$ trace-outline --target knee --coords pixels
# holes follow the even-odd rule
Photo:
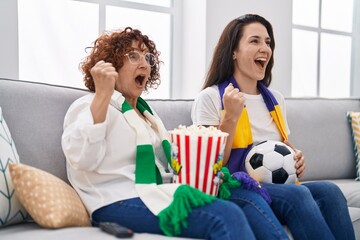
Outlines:
[[[331,182],[323,182],[322,185],[323,183],[325,188],[326,186],[326,195],[335,197],[338,196],[342,196],[343,194],[340,188],[335,184]]]
[[[221,233],[221,239],[237,239],[238,237],[243,235],[247,239],[253,239],[253,233],[250,226],[248,221],[244,213],[240,207],[233,203],[229,201],[222,201],[220,204],[221,211],[217,216],[213,216],[213,220],[211,229],[216,232]]]
[[[298,194],[302,196],[311,196],[311,191],[306,187],[302,185],[297,185],[297,187],[293,188],[293,192],[294,194]]]
[[[331,182],[325,181],[320,181],[322,182],[317,182],[306,184],[304,185],[307,186],[310,190],[312,194],[313,194],[315,198],[326,199],[326,198],[334,200],[335,199],[344,199],[344,196],[340,188],[335,184]]]
[[[237,205],[236,204],[229,201],[222,201],[221,211],[221,215],[226,217],[224,218],[223,218],[219,216],[218,217],[227,224],[236,222],[244,224],[247,224],[247,220],[245,215],[242,209]]]
[[[330,201],[334,203],[342,203],[346,202],[346,199],[343,193],[339,187],[335,184],[331,182],[322,182],[324,190],[319,193],[316,193],[321,196],[319,198],[324,200],[328,199]]]
[[[314,202],[314,200],[311,193],[309,189],[304,186],[299,185],[298,187],[292,188],[291,195],[291,197],[286,197],[285,199],[293,205],[298,205],[309,204]]]
[[[238,219],[241,218],[246,218],[245,215],[240,207],[234,203],[230,201],[225,201],[222,211],[226,217],[227,216],[228,218],[232,218],[232,220]]]

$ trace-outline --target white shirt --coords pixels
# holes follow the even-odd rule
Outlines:
[[[79,195],[87,209],[90,215],[97,209],[106,205],[122,200],[138,197],[135,187],[136,133],[127,123],[122,113],[118,110],[110,105],[107,114],[105,122],[97,124],[94,124],[92,115],[90,109],[90,107],[94,94],[89,94],[75,101],[70,107],[65,117],[64,124],[64,130],[62,138],[62,146],[67,162],[67,174],[70,182]],[[154,147],[157,162],[167,167],[167,161],[161,145],[161,141],[149,124],[143,121],[149,132],[150,138]]]
[[[261,95],[254,95],[244,94],[246,108],[249,116],[252,134],[254,144],[267,140],[273,140],[282,141],[282,138],[278,129],[275,123],[270,115],[265,103]],[[221,112],[222,108],[219,90],[216,84],[201,91],[200,93],[193,103],[191,116],[194,125],[219,125],[221,120]],[[275,90],[269,89],[277,101],[282,111],[288,134],[290,134],[286,118],[285,100],[282,94]]]

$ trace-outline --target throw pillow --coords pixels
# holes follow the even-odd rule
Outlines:
[[[39,169],[23,164],[10,164],[10,173],[16,193],[20,201],[36,223],[45,228],[57,228],[77,226],[90,226],[90,221],[89,216],[83,204],[75,190],[69,185],[55,176]]]
[[[15,193],[12,182],[10,178],[9,168],[8,170],[9,163],[19,163],[19,157],[14,143],[7,125],[4,118],[1,107],[0,108],[0,227],[17,223],[22,222],[27,217],[27,213],[19,201]]]
[[[355,155],[356,165],[356,180],[360,181],[360,165],[359,167],[360,161],[359,157],[360,151],[360,112],[354,112],[351,111],[347,112],[347,117],[349,121],[351,128],[352,138],[354,151]]]

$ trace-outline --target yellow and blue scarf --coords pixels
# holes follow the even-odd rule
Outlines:
[[[239,171],[245,171],[245,159],[247,154],[250,150],[253,144],[252,134],[251,129],[248,113],[245,106],[237,123],[236,130],[233,143],[231,153],[227,165],[231,174]],[[280,107],[277,101],[273,95],[269,90],[262,82],[258,81],[257,87],[259,91],[262,96],[268,110],[282,136],[283,140],[287,140],[288,138],[286,127],[283,115]],[[222,104],[222,114],[225,112],[224,107],[222,99],[225,89],[231,82],[235,88],[239,88],[237,82],[233,76],[226,81],[218,85],[221,100]]]
[[[242,187],[259,193],[270,205],[271,201],[270,196],[266,189],[262,188],[260,184],[257,181],[250,177],[245,168],[245,160],[246,156],[252,147],[253,145],[253,141],[250,122],[247,110],[245,106],[238,120],[235,134],[229,159],[227,165],[230,176],[240,182]],[[288,138],[285,122],[279,105],[274,96],[262,82],[258,81],[257,86],[258,89],[263,98],[267,108],[282,136],[283,140],[287,140]],[[234,87],[240,89],[234,77],[232,76],[226,81],[218,84],[222,106],[222,114],[224,114],[223,96],[226,87],[231,83],[232,83]]]

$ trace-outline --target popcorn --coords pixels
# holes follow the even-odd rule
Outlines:
[[[221,135],[222,136],[227,136],[228,134],[220,130],[213,126],[208,127],[192,125],[188,126],[188,127],[183,125],[179,125],[178,128],[173,129],[175,130],[170,131],[170,134],[174,134],[193,135],[200,135],[217,136]]]
[[[208,194],[215,196],[217,195],[219,184],[223,158],[223,154],[228,134],[214,127],[208,127],[192,125],[187,127],[181,124],[179,127],[171,131],[170,134],[172,145],[172,166],[174,170],[174,173],[178,175],[174,180],[174,182],[188,184]]]

